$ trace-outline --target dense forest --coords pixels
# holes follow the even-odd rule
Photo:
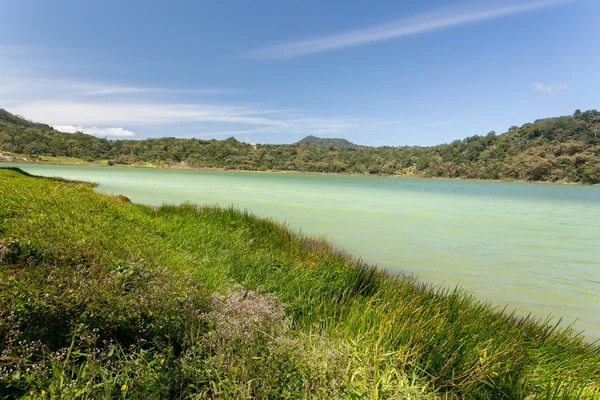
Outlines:
[[[0,109],[0,151],[31,156],[55,156],[74,157],[89,161],[105,160],[109,165],[121,164],[150,163],[161,166],[179,165],[194,168],[222,168],[238,170],[269,170],[361,174],[379,174],[476,179],[510,179],[534,181],[600,183],[600,112],[593,110],[582,112],[578,110],[572,115],[537,120],[519,127],[513,126],[505,133],[497,135],[494,131],[482,136],[478,135],[431,147],[407,146],[362,147],[338,140],[324,142],[313,137],[297,143],[280,145],[264,144],[255,145],[239,142],[233,137],[223,140],[178,139],[173,137],[139,140],[109,140],[80,133],[71,134],[59,132],[47,125],[30,122]]]

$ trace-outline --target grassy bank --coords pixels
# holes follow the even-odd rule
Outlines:
[[[519,399],[600,398],[600,348],[587,344],[571,331],[559,331],[551,324],[501,313],[460,290],[438,291],[404,276],[391,277],[331,248],[327,243],[291,232],[277,223],[237,210],[189,205],[162,207],[158,210],[130,203],[125,197],[95,194],[90,184],[30,176],[16,169],[0,169],[0,396],[31,398],[306,398]]]
[[[33,158],[28,158],[24,155],[11,154],[10,156],[15,157],[11,160],[0,160],[0,168],[9,168],[16,164],[37,164],[60,165],[87,166],[95,166],[117,168],[137,168],[160,169],[190,170],[205,171],[224,171],[248,173],[264,173],[318,175],[364,176],[379,177],[410,178],[427,179],[469,181],[507,182],[579,185],[581,184],[577,182],[561,181],[529,181],[521,179],[510,179],[506,178],[500,179],[458,178],[430,177],[419,174],[409,168],[404,170],[399,174],[370,174],[327,172],[309,172],[290,170],[247,170],[231,169],[215,167],[191,167],[186,164],[166,164],[158,165],[150,163],[125,164],[109,165],[109,160],[102,160],[90,162],[76,158],[66,157],[41,156]],[[588,186],[597,186],[597,183],[593,183]]]
[[[57,156],[42,155],[36,156],[32,156],[24,154],[19,154],[4,152],[0,152],[3,155],[0,158],[0,168],[3,162],[12,163],[37,164],[70,165],[93,166],[111,166],[110,160],[98,160],[90,161],[75,157]],[[162,165],[157,165],[147,162],[142,162],[135,164],[119,164],[120,167],[162,168],[177,168],[177,166]],[[186,168],[183,166],[179,166],[179,168]]]

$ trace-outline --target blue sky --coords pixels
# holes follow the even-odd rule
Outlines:
[[[226,139],[230,136],[253,143],[291,143],[311,134],[323,137],[342,137],[365,145],[432,145],[494,130],[501,134],[510,127],[544,117],[570,114],[576,109],[600,108],[600,1],[589,0],[383,1],[334,0],[160,1],[0,0],[0,107],[65,131],[79,130],[102,137],[139,139],[164,136]]]

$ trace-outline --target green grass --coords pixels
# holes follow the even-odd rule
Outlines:
[[[62,156],[38,155],[34,156],[25,154],[19,154],[7,152],[0,151],[0,153],[6,156],[14,157],[12,160],[0,160],[0,168],[3,162],[32,164],[44,164],[67,165],[98,166],[110,166],[109,160],[94,160],[90,161],[79,158]],[[149,162],[138,162],[131,164],[113,164],[122,167],[156,168],[163,167],[168,167],[166,166],[157,165]]]
[[[57,156],[34,156],[22,154],[18,154],[7,152],[1,152],[3,155],[13,157],[14,159],[9,161],[3,160],[3,162],[20,163],[64,164],[65,165],[107,165],[106,161],[88,161],[78,158],[73,157]]]
[[[165,205],[157,210],[132,203],[123,197],[94,194],[91,184],[30,176],[17,169],[0,169],[0,395],[9,398],[313,398],[501,399],[600,399],[600,348],[587,343],[572,331],[556,329],[556,322],[517,317],[497,310],[461,290],[436,289],[404,276],[391,276],[334,249],[324,241],[300,235],[277,223],[239,210],[191,205]]]

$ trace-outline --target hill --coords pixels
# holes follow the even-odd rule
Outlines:
[[[0,127],[5,127],[15,126],[27,128],[35,128],[45,130],[52,130],[52,128],[45,124],[37,123],[29,121],[20,116],[12,114],[1,108],[0,109]]]
[[[391,276],[332,248],[325,242],[295,233],[276,223],[233,209],[187,205],[152,208],[130,203],[126,197],[94,194],[92,184],[29,176],[18,169],[0,169],[0,397],[33,399],[114,398],[174,399],[207,398],[219,399],[384,398],[427,400],[440,399],[600,399],[600,347],[586,343],[569,329],[562,331],[547,322],[504,314],[459,289],[450,291],[428,286],[404,276]]]
[[[505,133],[497,135],[494,131],[482,136],[478,135],[431,147],[410,146],[396,147],[346,147],[318,142],[322,140],[333,140],[339,145],[343,139],[325,139],[311,138],[306,142],[282,145],[252,145],[240,142],[232,137],[221,141],[209,140],[167,138],[139,140],[108,140],[80,133],[71,134],[59,132],[46,125],[33,123],[3,111],[0,127],[0,151],[33,157],[38,156],[73,157],[88,161],[100,161],[111,164],[131,164],[148,163],[160,166],[184,166],[192,168],[224,168],[238,170],[264,170],[360,174],[397,175],[473,179],[498,179],[555,182],[600,183],[600,114],[597,110],[577,111],[572,115],[538,120],[519,127],[513,126]]]
[[[311,135],[309,135],[297,142],[299,144],[314,144],[326,146],[330,146],[344,148],[354,148],[363,147],[365,146],[360,146],[353,143],[345,139],[341,138],[321,138]]]

